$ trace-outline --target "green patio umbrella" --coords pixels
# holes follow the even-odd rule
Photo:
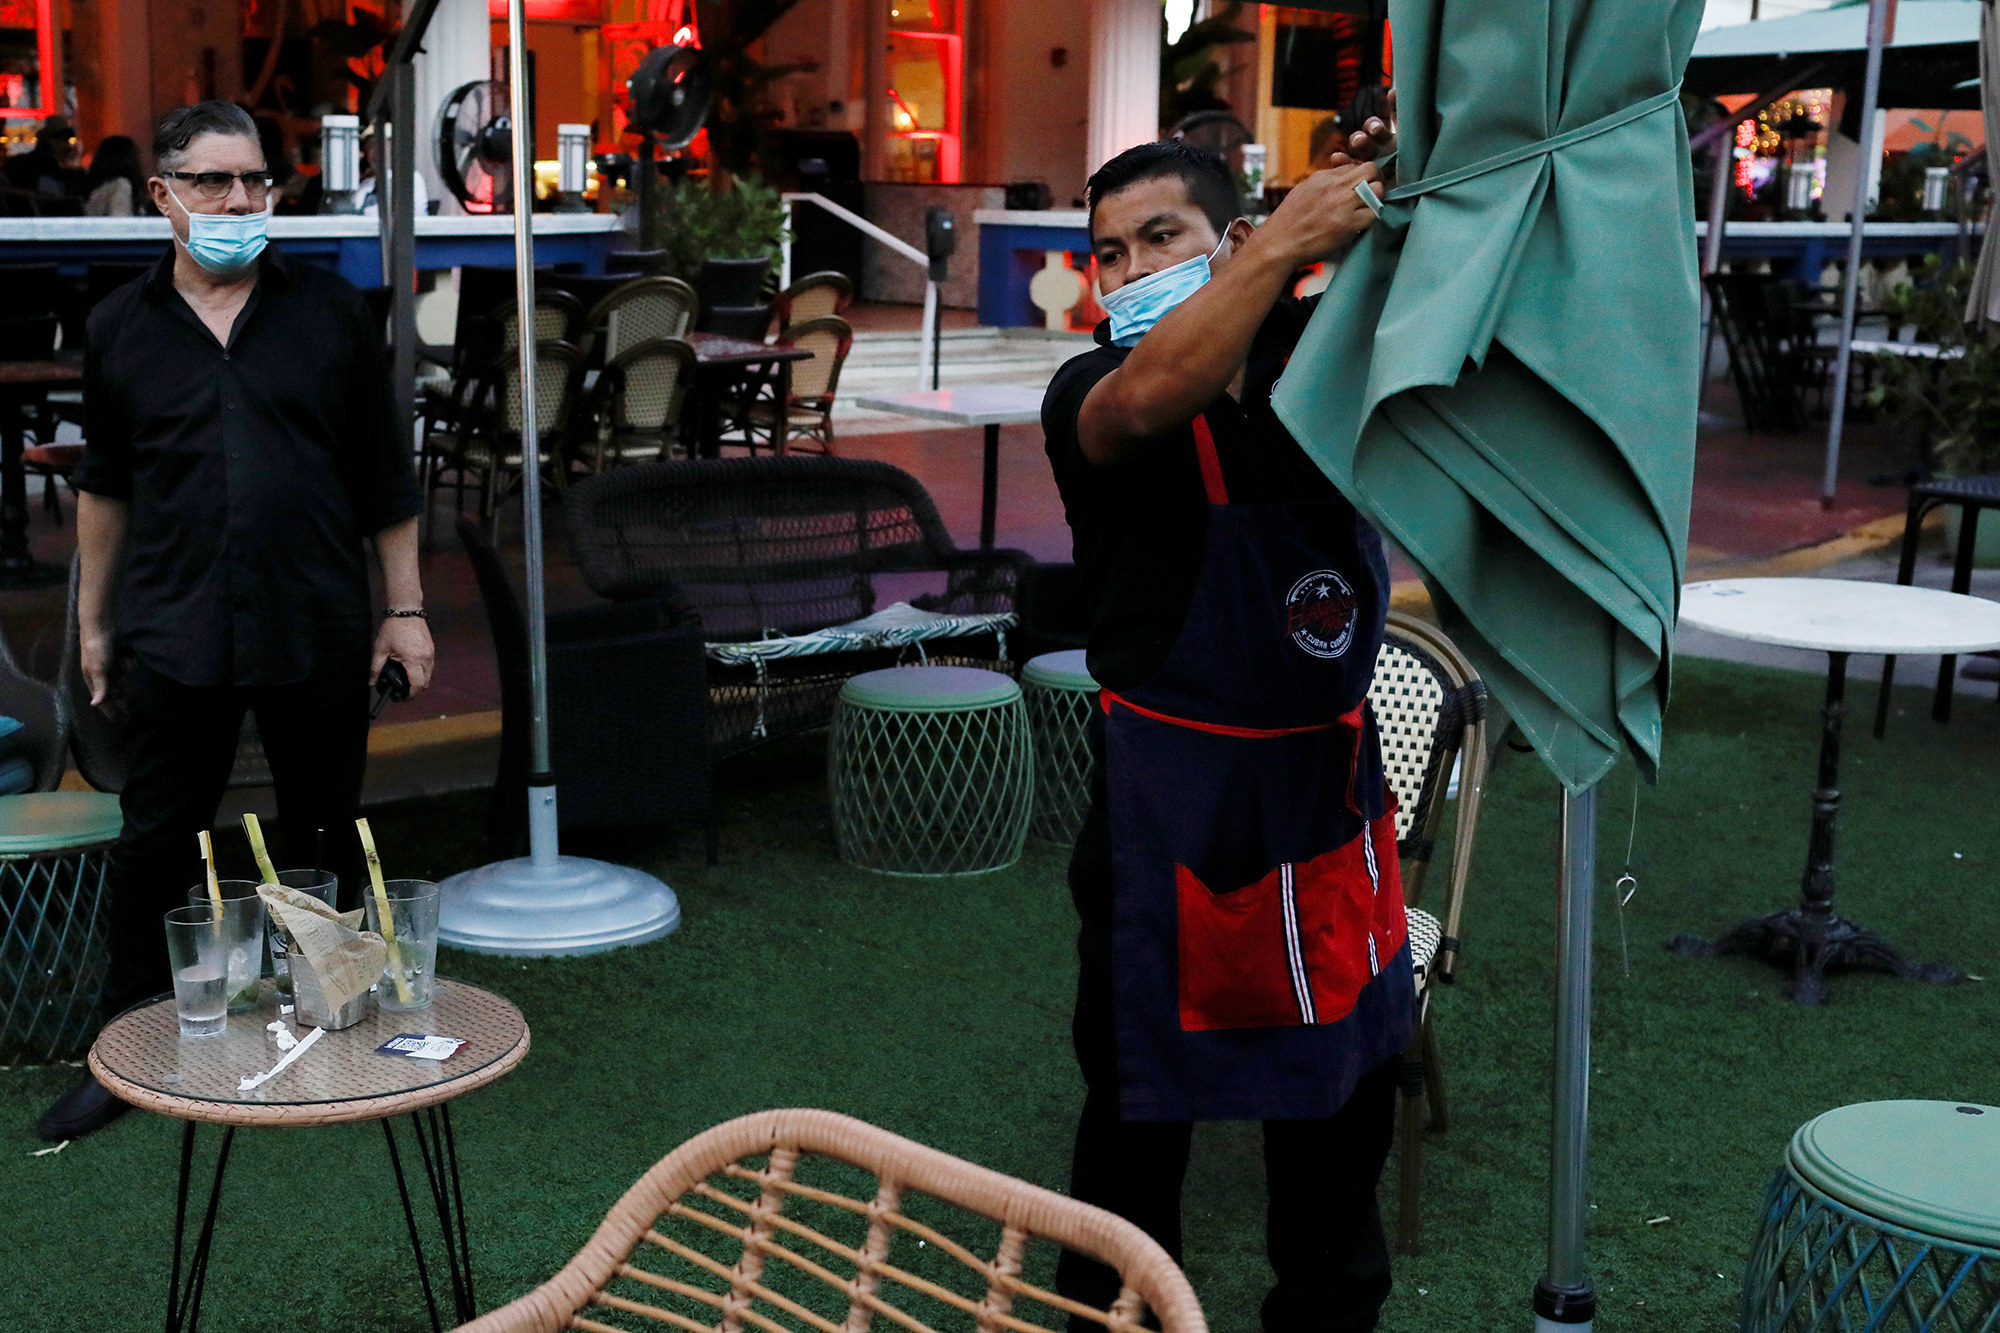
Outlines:
[[[1698,293],[1688,145],[1677,89],[1700,22],[1701,0],[1389,0],[1399,98],[1399,156],[1381,219],[1341,263],[1276,392],[1276,411],[1321,469],[1420,566],[1441,620],[1564,786],[1550,1268],[1536,1291],[1537,1324],[1587,1327],[1595,1305],[1582,1260],[1595,785],[1627,750],[1646,776],[1656,775],[1691,496],[1698,376]]]

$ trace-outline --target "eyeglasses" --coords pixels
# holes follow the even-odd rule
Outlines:
[[[234,184],[240,180],[248,196],[253,200],[265,197],[275,179],[269,171],[255,171],[238,174],[217,171],[207,172],[168,171],[161,174],[170,179],[192,182],[198,195],[213,200],[228,198]]]

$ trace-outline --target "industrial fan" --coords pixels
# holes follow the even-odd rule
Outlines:
[[[627,127],[639,133],[638,180],[641,249],[652,249],[653,225],[652,189],[656,171],[656,152],[661,147],[673,152],[689,146],[704,122],[710,101],[710,79],[706,59],[699,47],[677,44],[654,48],[644,58],[628,82]]]
[[[450,94],[441,111],[436,142],[440,176],[469,214],[511,211],[513,188],[508,85],[497,81],[481,80],[465,83]]]

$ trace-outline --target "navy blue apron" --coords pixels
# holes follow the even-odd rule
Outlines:
[[[1378,537],[1342,502],[1231,505],[1207,421],[1193,424],[1210,509],[1202,563],[1190,611],[1164,668],[1128,694],[1101,693],[1113,868],[1113,993],[1123,1118],[1135,1120],[1298,1119],[1330,1116],[1343,1105],[1360,1077],[1409,1045],[1416,1004],[1390,802],[1366,697],[1386,617],[1387,572]]]

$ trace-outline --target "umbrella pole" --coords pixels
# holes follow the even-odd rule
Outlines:
[[[1842,308],[1834,387],[1822,483],[1822,505],[1831,509],[1835,496],[1851,366],[1851,346],[1856,318],[1859,268],[1861,263],[1870,178],[1876,168],[1878,152],[1874,137],[1883,53],[1896,0],[1870,0],[1867,31],[1867,52],[1860,124],[1861,143],[1857,166],[1846,269],[1844,274]]]
[[[1536,1333],[1587,1333],[1594,1321],[1595,1295],[1585,1264],[1585,1224],[1588,1208],[1588,1104],[1596,817],[1596,789],[1561,796],[1558,896],[1558,957],[1552,1114],[1550,1219],[1547,1270],[1537,1285],[1534,1300]]]
[[[540,349],[535,334],[535,277],[532,224],[534,198],[523,0],[508,0],[511,143],[519,357],[520,444],[531,711],[531,758],[527,784],[529,857],[499,862],[451,876],[440,885],[440,941],[470,951],[515,956],[545,956],[589,953],[660,938],[678,927],[681,912],[672,890],[652,876],[631,868],[559,854],[556,780],[550,762],[545,590],[544,586],[537,375]]]

